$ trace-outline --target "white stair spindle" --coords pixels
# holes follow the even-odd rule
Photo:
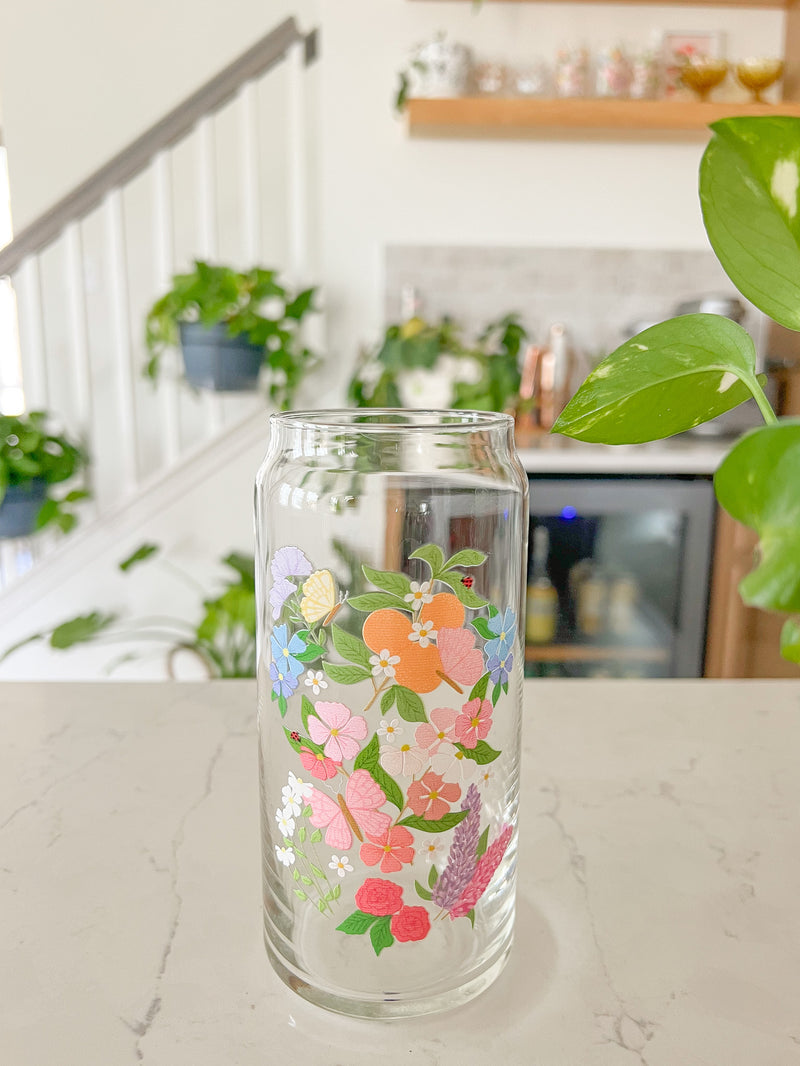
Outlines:
[[[82,434],[88,439],[91,435],[93,406],[92,397],[92,379],[88,339],[88,329],[82,239],[80,222],[73,222],[65,230],[66,289],[67,299],[69,348],[75,371],[76,407],[78,420]]]
[[[240,150],[242,225],[242,248],[246,269],[260,261],[261,240],[260,185],[258,126],[258,104],[257,85],[253,80],[243,86],[238,95],[240,118]]]
[[[48,409],[49,405],[49,386],[47,368],[43,316],[41,274],[38,256],[32,255],[23,262],[14,281],[16,291],[20,325],[20,353],[26,410]]]
[[[163,150],[153,160],[153,215],[156,283],[159,296],[170,288],[174,268],[174,243],[172,201],[172,177],[169,152]],[[159,379],[159,387],[163,425],[164,463],[171,466],[180,456],[180,426],[178,384],[173,375],[167,371]]]
[[[136,416],[134,393],[134,377],[135,371],[131,338],[129,299],[122,194],[118,188],[107,194],[103,209],[105,218],[112,326],[114,345],[113,354],[117,369],[119,435],[122,457],[122,483],[124,492],[130,492],[137,486],[139,479]]]
[[[296,285],[306,284],[309,277],[308,190],[308,159],[305,78],[305,47],[303,42],[298,42],[290,48],[287,55],[288,93],[287,183],[288,193],[288,252],[289,276],[292,283]]]
[[[213,261],[217,255],[216,173],[213,116],[206,116],[197,125],[198,214],[198,245],[200,258]],[[205,405],[208,422],[207,428],[208,434],[216,434],[221,430],[223,423],[223,412],[221,396],[209,391],[205,396]]]

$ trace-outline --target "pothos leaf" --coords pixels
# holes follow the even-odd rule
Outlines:
[[[776,424],[764,426],[749,432],[734,445],[718,469],[714,481],[715,492],[720,503],[731,516],[759,534],[759,561],[757,567],[741,581],[740,590],[743,600],[750,605],[789,612],[800,612],[800,433],[800,419],[785,419]]]
[[[781,653],[784,658],[791,662],[800,663],[800,625],[796,619],[790,618],[785,622],[781,632]]]

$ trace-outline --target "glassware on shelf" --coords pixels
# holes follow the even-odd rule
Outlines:
[[[681,82],[697,94],[701,101],[706,101],[712,90],[724,82],[730,66],[726,60],[712,57],[695,56],[688,59],[681,69],[680,78]]]
[[[754,102],[763,103],[763,92],[772,86],[783,76],[784,68],[784,62],[778,58],[762,57],[751,57],[737,62],[733,68],[737,79],[741,85],[752,93]]]
[[[580,47],[566,47],[559,49],[556,55],[554,79],[556,95],[560,97],[572,98],[586,96],[588,91],[590,61],[588,49],[580,45]]]
[[[473,68],[473,79],[476,91],[481,95],[490,96],[501,96],[506,92],[508,79],[507,70],[503,63],[495,61],[478,61]]]
[[[547,562],[549,554],[549,533],[545,526],[536,526],[533,535],[532,571],[527,589],[526,604],[526,641],[531,644],[546,644],[552,642],[556,633],[558,617],[558,594],[548,576],[547,569]]]
[[[663,62],[658,51],[651,49],[646,49],[633,54],[631,62],[631,77],[629,94],[632,99],[656,99],[661,95],[663,86]]]
[[[603,98],[623,98],[629,95],[632,77],[631,63],[627,54],[621,46],[617,45],[604,48],[598,51],[596,59],[595,92],[597,96]]]
[[[633,576],[628,574],[620,574],[615,576],[609,581],[608,590],[608,624],[610,632],[617,637],[628,637],[636,630],[636,605],[639,594],[639,585]]]
[[[514,90],[518,96],[536,97],[548,95],[551,81],[550,71],[547,64],[542,59],[513,69],[511,78]]]
[[[510,951],[513,933],[524,645],[520,618],[528,520],[527,479],[515,451],[511,416],[478,411],[361,410],[287,412],[271,416],[270,448],[256,480],[257,673],[263,862],[263,926],[267,955],[280,978],[303,998],[339,1013],[375,1019],[421,1014],[462,1004],[486,988],[500,972]]]

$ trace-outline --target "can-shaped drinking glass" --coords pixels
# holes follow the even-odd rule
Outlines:
[[[527,479],[514,449],[513,421],[508,415],[468,411],[349,410],[283,413],[272,416],[270,445],[256,484],[259,751],[263,857],[264,936],[270,961],[280,977],[301,996],[331,1010],[362,1017],[408,1016],[456,1006],[482,991],[502,971],[513,934],[524,639],[520,625],[527,546]]]

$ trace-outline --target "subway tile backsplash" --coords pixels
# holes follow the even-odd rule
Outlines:
[[[386,321],[398,321],[403,285],[415,285],[421,298],[423,316],[434,319],[446,314],[463,324],[471,334],[492,319],[511,311],[518,312],[535,341],[545,341],[551,323],[563,322],[575,347],[590,357],[607,354],[627,337],[626,326],[642,319],[651,321],[669,317],[679,302],[710,294],[738,295],[711,251],[689,250],[552,249],[548,248],[396,245],[386,247]],[[762,317],[748,304],[748,315],[744,325],[758,338]]]

